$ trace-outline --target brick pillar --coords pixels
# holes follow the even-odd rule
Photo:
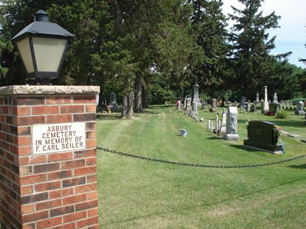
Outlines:
[[[83,228],[98,229],[98,203],[96,165],[96,107],[95,103],[96,95],[100,91],[99,87],[87,86],[11,86],[0,88],[0,199],[1,203],[0,210],[0,216],[2,228],[11,228],[36,229],[47,228],[68,229]]]

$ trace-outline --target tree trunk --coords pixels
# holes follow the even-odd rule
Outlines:
[[[135,112],[137,113],[141,113],[142,111],[142,77],[141,73],[137,73],[136,82],[136,96],[135,103],[136,101]]]
[[[128,93],[124,96],[123,97],[123,108],[121,118],[128,118],[128,119],[133,117],[134,115],[133,107],[134,93],[133,91],[132,91]]]
[[[145,108],[149,108],[148,101],[148,91],[146,85],[144,85],[142,89],[142,106],[145,110]]]

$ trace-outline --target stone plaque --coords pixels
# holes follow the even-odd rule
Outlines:
[[[84,122],[77,122],[73,123],[49,124],[33,125],[32,130],[32,144],[33,154],[48,153],[52,152],[71,151],[85,149],[86,147],[86,128]]]

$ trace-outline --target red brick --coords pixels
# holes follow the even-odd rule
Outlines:
[[[51,227],[56,226],[62,223],[62,217],[57,217],[59,218],[54,218],[45,220],[38,222],[37,223],[37,229],[43,229]]]
[[[17,97],[19,98],[14,98],[14,105],[40,105],[44,104],[44,97]]]
[[[35,185],[35,190],[36,192],[40,192],[50,190],[59,189],[61,186],[61,182],[59,181],[55,181],[57,182],[52,182],[39,184]]]
[[[47,104],[69,104],[71,103],[71,99],[70,96],[49,96],[47,99]]]
[[[14,107],[13,110],[13,114],[19,116],[25,116],[30,115],[30,107]]]
[[[85,138],[90,139],[96,139],[96,132],[87,132],[86,136],[88,136]]]
[[[43,116],[31,116],[29,117],[16,117],[15,121],[14,122],[15,125],[21,126],[37,124],[44,124],[45,122],[45,117]]]
[[[23,224],[22,229],[35,229],[35,224],[33,223],[34,224],[30,224],[24,225]]]
[[[27,136],[21,136],[17,138],[17,142],[18,146],[26,146],[31,144],[31,137]]]
[[[50,154],[49,157],[49,162],[60,161],[70,160],[73,159],[73,155],[72,152],[68,152],[70,153],[58,153]]]
[[[59,112],[59,107],[57,106],[37,106],[32,108],[32,114],[35,115],[54,114],[58,114]]]
[[[23,147],[18,147],[17,150],[17,154],[20,156],[30,155],[32,152],[31,146],[21,146]]]
[[[19,160],[19,165],[23,165],[36,164],[45,163],[47,162],[47,158],[46,155],[34,155],[32,156],[24,157],[20,157]]]
[[[96,146],[96,140],[94,139],[89,139],[91,140],[87,140],[86,143],[87,148],[95,148]]]
[[[72,172],[71,170],[67,170],[65,171],[61,171],[53,173],[48,173],[48,180],[52,180],[61,179],[72,177]]]
[[[75,229],[75,223],[69,223],[71,224],[67,224],[60,226],[52,228],[53,229]]]
[[[87,228],[88,229],[100,229],[99,226],[100,225],[94,225]]]
[[[32,173],[32,167],[30,166],[25,166],[23,167],[19,167],[19,174],[20,176],[31,175]]]
[[[79,220],[87,217],[87,215],[86,211],[82,211],[84,212],[79,212],[67,215],[68,216],[64,216],[64,223],[72,222],[73,221],[77,221]]]
[[[86,105],[86,112],[89,113],[96,113],[96,105]]]
[[[85,165],[85,160],[83,159],[79,160],[65,162],[62,162],[62,169],[71,169],[75,168],[84,167]]]
[[[42,211],[44,212],[40,212],[36,213],[23,216],[22,215],[22,219],[23,223],[33,222],[39,220],[45,219],[48,218],[48,211]]]
[[[92,121],[96,120],[96,114],[75,114],[73,115],[73,119],[75,122],[79,122]]]
[[[21,208],[21,213],[24,214],[33,213],[34,211],[34,205],[32,204],[28,205],[22,205]]]
[[[90,122],[92,123],[86,123],[86,130],[96,130],[96,123],[94,122]]]
[[[85,177],[81,177],[79,178],[75,178],[67,180],[62,181],[63,188],[68,187],[75,186],[83,184],[85,184]]]
[[[33,187],[31,186],[21,186],[20,189],[20,195],[28,195],[33,193]]]
[[[87,176],[87,183],[93,183],[97,182],[97,175],[89,175],[91,176]]]
[[[78,176],[90,174],[96,174],[96,166],[92,166],[94,167],[89,167],[77,169],[75,169],[74,174],[76,176]]]
[[[49,195],[50,195],[50,199],[54,199],[64,197],[69,196],[73,194],[73,188],[67,188],[69,189],[64,189],[53,191],[51,191]]]
[[[72,115],[68,114],[64,114],[66,115],[51,115],[47,116],[47,123],[57,123],[72,122]]]
[[[34,170],[34,174],[41,173],[56,171],[60,169],[60,164],[58,163],[49,163],[51,164],[46,164],[33,166]]]
[[[94,149],[90,150],[78,151],[74,153],[75,157],[75,158],[79,158],[90,157],[96,156],[96,151],[97,150]]]
[[[97,190],[97,184],[90,184],[86,185],[80,186],[75,187],[75,192],[76,194],[80,193],[84,193],[93,191]]]
[[[20,135],[30,135],[31,133],[31,128],[29,127],[17,127],[17,134]]]
[[[97,163],[97,158],[89,158],[87,159],[86,160],[86,164],[87,166],[96,165]]]
[[[37,203],[36,206],[36,210],[39,211],[43,210],[50,209],[58,207],[62,206],[61,205],[61,199],[57,199],[59,200],[45,201],[47,202]]]
[[[63,215],[74,212],[74,206],[67,206],[63,207],[55,209],[50,210],[50,217],[54,217],[56,216]]]
[[[87,200],[94,200],[98,199],[98,194],[95,190],[95,192],[89,193],[87,195]]]
[[[46,174],[42,174],[38,175],[34,175],[23,177],[20,178],[20,184],[23,185],[32,184],[41,182],[46,181]]]
[[[61,109],[61,113],[83,113],[84,111],[84,106],[78,105],[75,105],[71,106],[62,106]]]
[[[76,204],[76,211],[79,211],[93,208],[98,207],[98,200],[92,200],[94,201],[89,201],[84,203]]]
[[[82,202],[86,201],[86,194],[83,194],[81,195],[68,197],[63,199],[63,205],[69,205]]]
[[[22,204],[27,204],[43,201],[48,199],[48,193],[41,193],[37,194],[33,194],[28,196],[25,196],[21,197],[21,204],[24,205]]]
[[[78,222],[77,223],[77,228],[81,228],[92,225],[97,224],[98,224],[98,217],[93,217],[93,218],[82,220]]]
[[[91,95],[87,96],[85,95],[82,95],[78,96],[74,96],[74,103],[79,103],[77,104],[84,103],[91,103],[95,104],[96,102],[96,100],[95,95]]]
[[[91,217],[98,216],[98,208],[93,209],[89,210],[88,211],[88,217]]]

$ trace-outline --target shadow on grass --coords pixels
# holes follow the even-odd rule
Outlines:
[[[228,145],[231,147],[242,150],[250,152],[262,152],[262,151],[246,147],[247,146],[241,145]]]
[[[207,138],[209,140],[222,140],[222,138],[220,137],[215,136]]]
[[[100,113],[102,114],[98,114],[96,119],[99,120],[116,120],[121,119],[121,113],[110,113],[112,114],[106,113]]]
[[[288,167],[296,169],[306,169],[306,164],[301,164],[303,165],[292,165],[288,166]]]

